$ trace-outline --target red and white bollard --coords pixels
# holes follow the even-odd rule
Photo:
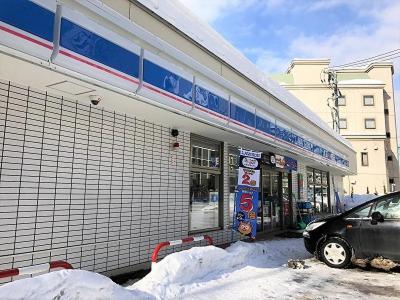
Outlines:
[[[37,265],[27,267],[8,269],[0,271],[0,279],[3,278],[14,277],[12,276],[30,275],[45,272],[50,272],[50,270],[58,268],[69,269],[73,269],[72,265],[64,261],[55,261],[53,262]]]
[[[188,237],[180,240],[168,241],[162,242],[158,244],[157,245],[154,250],[152,256],[152,269],[157,262],[157,260],[158,254],[161,249],[165,247],[172,246],[194,242],[203,240],[207,240],[209,244],[209,245],[213,245],[213,241],[211,237],[207,235],[202,235],[204,236]]]

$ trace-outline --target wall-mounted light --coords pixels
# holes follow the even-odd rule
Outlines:
[[[89,98],[92,104],[94,105],[98,105],[98,103],[102,100],[102,96],[98,95],[89,95]]]
[[[176,137],[180,134],[179,133],[178,129],[172,129],[171,132],[171,136]]]

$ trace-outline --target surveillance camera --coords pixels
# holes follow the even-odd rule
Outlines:
[[[90,95],[89,97],[92,104],[94,105],[98,105],[98,104],[102,99],[102,97],[98,95]]]

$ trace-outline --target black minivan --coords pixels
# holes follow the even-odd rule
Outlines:
[[[364,203],[344,213],[327,217],[313,221],[306,228],[303,233],[304,241],[306,249],[311,253],[331,267],[338,268],[345,268],[351,265],[352,259],[370,259],[379,256],[389,259],[400,264],[400,192],[395,192],[374,199]]]

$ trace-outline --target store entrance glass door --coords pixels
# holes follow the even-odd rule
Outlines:
[[[281,215],[282,203],[281,198],[279,194],[279,187],[280,175],[279,171],[269,170],[266,168],[262,168],[261,174],[262,178],[261,185],[261,191],[259,201],[259,206],[258,231],[264,231],[273,230],[281,227]]]

